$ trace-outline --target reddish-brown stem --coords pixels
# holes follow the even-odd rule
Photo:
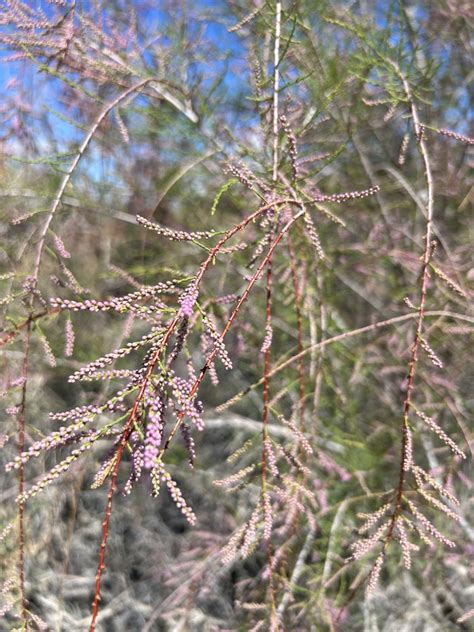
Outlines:
[[[150,378],[161,355],[180,320],[180,315],[178,311],[168,326],[166,333],[159,347],[155,352],[149,364],[148,368],[137,395],[121,437],[116,453],[102,526],[102,536],[100,548],[94,596],[92,606],[92,617],[89,632],[94,632],[100,605],[101,593],[101,581],[103,572],[105,568],[105,555],[114,496],[117,485],[118,474],[124,450],[136,420],[138,410]],[[270,204],[261,208],[228,231],[210,251],[209,255],[201,265],[194,282],[198,286],[207,270],[222,247],[226,242],[260,215],[274,206]],[[177,429],[183,416],[178,418],[177,424],[170,435],[164,449],[167,447]],[[189,399],[193,397],[204,376],[203,373],[201,378],[190,394]]]
[[[153,78],[147,78],[124,91],[102,110],[83,140],[77,153],[68,170],[62,179],[45,222],[39,236],[33,272],[33,290],[38,282],[40,268],[47,235],[54,217],[60,205],[68,185],[78,165],[89,146],[99,127],[109,113],[125,99],[137,92],[152,82]],[[100,584],[104,563],[105,548],[112,504],[112,497],[115,490],[118,471],[118,466],[114,471],[103,526],[103,534],[96,583],[96,589],[93,604],[93,617],[90,630],[95,630],[95,625],[100,597]],[[136,411],[131,414],[117,452],[121,455],[128,439]],[[24,362],[27,366],[30,334],[33,315],[30,314],[27,324],[27,349]],[[23,502],[19,504],[21,529],[23,529]],[[22,452],[24,445],[24,421],[23,424],[23,441]],[[22,473],[19,480],[23,480],[22,487],[24,484],[24,477]],[[33,293],[30,302],[30,310],[33,303]],[[21,444],[20,437],[21,431],[19,428],[19,445]],[[22,562],[24,559],[24,544],[22,545],[23,555]],[[23,465],[19,469],[23,474]],[[20,489],[20,497],[24,490]],[[21,610],[27,607],[25,603]],[[23,420],[24,418],[24,404],[23,406]],[[116,461],[120,464],[120,457]],[[23,585],[24,583],[24,570],[23,572]],[[6,337],[8,341],[12,337]],[[24,595],[21,601],[24,602]]]
[[[402,82],[406,95],[411,107],[413,129],[418,142],[418,148],[424,163],[427,188],[426,230],[424,238],[424,248],[422,258],[420,289],[420,299],[414,341],[412,346],[408,368],[406,397],[403,406],[402,437],[399,478],[395,500],[395,506],[390,525],[385,541],[385,546],[392,537],[397,519],[401,511],[403,494],[407,472],[406,461],[408,457],[409,414],[411,410],[415,376],[418,358],[418,353],[422,338],[429,274],[429,267],[432,249],[432,228],[434,205],[434,185],[428,151],[423,135],[423,129],[420,122],[417,108],[408,82],[397,65],[392,63]]]
[[[265,256],[252,277],[229,318],[220,337],[223,340],[231,327],[242,306],[246,301],[253,287],[271,260],[275,249],[294,223],[304,215],[304,210],[299,212],[288,221],[279,234],[272,243]],[[210,365],[211,365],[218,353],[218,348],[216,345],[211,352],[193,385],[188,396],[188,401],[191,401],[196,394]],[[264,403],[264,420],[262,433],[268,433],[268,408],[269,398],[268,381],[271,375],[269,359],[265,361],[264,378],[268,387],[264,390]],[[271,543],[269,540],[268,547],[268,552],[270,569],[270,589],[272,601],[272,624],[278,621],[277,617],[275,593],[271,575],[273,563],[272,556]],[[159,457],[160,459],[169,446],[181,423],[185,415],[186,406],[183,406],[182,410],[178,415],[175,425],[171,431],[160,453]],[[268,300],[268,286],[267,288],[267,310],[271,310],[271,305]],[[266,467],[266,457],[265,459],[265,469]],[[261,436],[264,440],[265,435]]]
[[[265,521],[267,517],[265,513],[267,509],[266,505],[267,487],[267,464],[268,456],[267,454],[269,438],[268,433],[269,411],[270,395],[270,382],[269,375],[270,371],[271,349],[271,344],[266,344],[264,355],[263,409],[262,416],[262,451],[261,474],[262,500]],[[265,338],[268,336],[272,325],[272,260],[270,256],[268,261],[267,272],[266,305],[266,317]],[[276,617],[276,601],[275,588],[273,574],[273,555],[271,538],[268,538],[267,545],[267,561],[269,577],[269,590],[272,613],[272,618]]]
[[[62,179],[45,222],[40,232],[32,277],[32,290],[36,289],[47,235],[52,222],[62,200],[67,187],[80,161],[88,148],[100,125],[110,112],[126,98],[141,90],[153,80],[148,78],[127,89],[103,109],[86,135],[78,151],[67,172]],[[25,438],[26,398],[26,376],[28,368],[28,361],[32,322],[38,318],[49,313],[49,309],[37,315],[31,314],[34,298],[33,290],[29,301],[30,315],[25,321],[2,337],[1,345],[9,341],[23,328],[27,327],[23,366],[23,375],[25,379],[23,386],[23,396],[19,414],[18,433],[18,447],[20,455],[24,450]],[[24,528],[24,503],[19,501],[19,533],[21,606],[23,625],[27,629],[24,564],[25,543]],[[94,629],[100,595],[100,581],[103,568],[104,553],[101,546],[101,551],[93,609],[94,614],[91,629]],[[111,497],[115,489],[118,470],[117,467],[111,493],[107,505],[106,516],[104,520],[102,544],[105,551],[110,513],[112,504]],[[24,467],[21,463],[19,470],[19,496],[21,499],[24,489]],[[125,431],[122,438],[127,437],[119,445],[120,457],[127,440],[129,432]],[[126,427],[133,425],[130,421],[132,414]]]
[[[162,351],[168,342],[179,320],[179,316],[177,314],[171,322],[165,335],[159,347],[155,352],[142,382],[120,440],[115,456],[115,461],[108,493],[107,502],[102,525],[102,538],[99,553],[99,558],[97,571],[94,597],[92,605],[92,617],[89,632],[94,632],[100,604],[101,594],[101,581],[103,572],[105,568],[105,553],[107,542],[113,502],[113,497],[116,490],[119,469],[123,453],[137,417],[138,410],[150,378]]]
[[[408,370],[406,395],[403,406],[402,440],[400,460],[399,479],[395,501],[395,508],[386,538],[386,543],[391,539],[397,518],[401,511],[402,499],[407,471],[406,472],[405,462],[408,457],[407,453],[409,426],[409,414],[411,409],[415,375],[418,358],[418,353],[422,337],[423,323],[424,319],[428,278],[429,250],[428,255],[423,263],[421,277],[420,303],[414,341],[412,347]]]
[[[60,312],[60,308],[54,307],[56,308],[49,308],[35,314],[32,314],[27,318],[18,324],[14,325],[10,330],[3,332],[2,336],[0,339],[0,347],[1,347],[8,343],[20,333],[24,329],[36,321],[42,318]]]
[[[242,306],[246,301],[252,289],[256,282],[260,277],[273,253],[281,240],[291,227],[295,221],[304,215],[303,210],[294,216],[285,226],[280,233],[274,240],[258,268],[250,280],[245,290],[229,318],[220,337],[223,341],[238,314]],[[191,401],[196,394],[204,378],[207,371],[219,352],[219,350],[216,345],[208,357],[193,385],[188,396],[188,401]],[[160,453],[160,457],[167,449],[172,439],[182,422],[185,413],[186,405],[177,416],[177,420]]]

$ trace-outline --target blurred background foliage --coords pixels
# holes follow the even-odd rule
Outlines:
[[[327,259],[318,262],[296,229],[294,238],[301,260],[304,346],[407,312],[404,297],[416,304],[426,198],[423,166],[412,134],[402,160],[399,153],[411,126],[405,94],[387,59],[395,61],[407,77],[425,125],[435,181],[435,265],[463,291],[459,293],[432,271],[427,309],[456,313],[465,320],[441,316],[428,319],[428,340],[445,365],[441,371],[422,356],[416,386],[418,399],[437,413],[438,422],[462,443],[470,458],[460,464],[434,436],[416,433],[418,458],[459,494],[463,519],[459,526],[438,515],[435,522],[458,543],[455,551],[420,551],[409,574],[394,556],[380,578],[383,589],[369,600],[358,586],[367,569],[363,564],[343,564],[356,535],[356,513],[374,511],[397,482],[403,392],[413,331],[412,320],[333,344],[305,356],[307,435],[317,452],[308,462],[314,524],[301,513],[296,531],[285,536],[280,571],[289,600],[284,609],[285,630],[439,631],[471,629],[455,620],[473,605],[472,453],[473,376],[472,343],[474,272],[472,256],[472,148],[436,132],[443,127],[472,137],[473,36],[474,8],[464,0],[359,0],[354,2],[298,1],[283,3],[280,105],[297,137],[302,164],[299,185],[309,192],[330,194],[381,186],[376,196],[327,207],[341,219],[338,224],[318,209],[311,209]],[[62,177],[99,112],[125,88],[151,75],[159,79],[161,90],[144,89],[138,97],[120,105],[100,127],[72,179],[51,228],[42,265],[36,311],[52,296],[107,298],[146,284],[192,275],[205,253],[195,245],[169,242],[137,225],[136,213],[177,230],[223,230],[257,208],[257,199],[239,183],[230,184],[225,162],[243,160],[257,176],[270,181],[273,20],[274,2],[119,0],[76,3],[3,3],[0,198],[2,328],[9,333],[28,316],[23,284],[33,269],[38,232]],[[151,501],[148,485],[139,485],[128,499],[118,495],[113,513],[99,630],[251,630],[262,619],[258,606],[265,594],[265,554],[258,548],[250,558],[223,565],[218,554],[236,528],[248,518],[260,488],[252,478],[232,495],[212,484],[237,469],[225,459],[246,442],[252,440],[238,467],[258,461],[262,390],[256,387],[223,413],[214,408],[261,378],[265,296],[262,284],[229,336],[228,349],[240,353],[232,374],[220,372],[220,386],[202,385],[208,427],[196,438],[198,459],[191,471],[179,442],[168,454],[170,469],[198,516],[198,527],[191,529],[165,494]],[[87,630],[106,490],[89,488],[94,474],[108,452],[100,446],[27,506],[27,594],[30,608],[53,630]],[[34,323],[27,403],[27,435],[29,443],[52,431],[48,412],[92,402],[111,388],[105,383],[68,384],[67,377],[81,365],[146,332],[142,325],[118,314],[72,313],[76,342],[72,358],[63,357],[66,314],[50,314]],[[288,259],[275,260],[274,335],[272,365],[297,353],[294,289],[288,278]],[[206,298],[238,292],[257,242],[250,228],[245,249],[210,271],[205,288]],[[271,410],[290,416],[298,401],[297,373],[294,365],[271,378],[272,395],[282,394]],[[15,417],[7,411],[18,402],[18,389],[2,399],[3,462],[15,454]],[[1,362],[4,387],[21,373],[22,334],[2,348]],[[16,477],[2,476],[0,520],[6,524],[15,518]],[[2,543],[2,580],[15,576],[16,539],[13,532]],[[32,482],[68,453],[60,450],[27,465],[27,481]],[[24,29],[11,15],[12,5],[29,6],[33,27]],[[285,137],[281,135],[281,178],[292,179]],[[275,413],[271,419],[273,437],[284,445],[289,435]],[[72,257],[62,259],[54,248],[54,234],[59,235]],[[38,22],[40,9],[51,23],[63,16],[60,27],[48,30]],[[48,339],[58,366],[48,366],[42,338]],[[235,32],[231,28],[257,8],[256,15]],[[229,307],[215,305],[215,317],[224,321]],[[16,620],[6,617],[0,628],[13,629]],[[134,367],[133,355],[119,366]]]

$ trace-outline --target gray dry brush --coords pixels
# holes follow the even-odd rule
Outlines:
[[[472,60],[474,8],[462,0],[333,2],[317,1],[197,2],[2,0],[0,12],[3,75],[1,180],[2,450],[5,474],[1,495],[1,630],[371,630],[468,630],[474,613],[471,456],[473,291],[472,233]]]

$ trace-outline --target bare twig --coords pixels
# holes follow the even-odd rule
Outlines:
[[[273,181],[277,181],[278,171],[278,143],[279,121],[279,116],[278,112],[279,108],[279,66],[280,60],[279,56],[281,28],[281,2],[277,0],[276,4],[275,23],[274,59],[274,70],[273,93],[273,168],[272,177]]]

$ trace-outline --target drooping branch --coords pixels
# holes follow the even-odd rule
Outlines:
[[[273,123],[272,127],[273,137],[273,161],[272,180],[276,182],[278,174],[278,163],[279,159],[278,155],[279,109],[279,85],[280,71],[279,67],[280,61],[280,47],[281,25],[281,1],[277,0],[276,4],[275,21],[274,59],[273,98]]]
[[[123,92],[107,105],[100,113],[89,130],[82,142],[75,157],[68,170],[61,181],[54,198],[51,207],[39,236],[33,274],[34,287],[37,283],[46,239],[50,226],[62,200],[66,189],[79,163],[83,157],[102,122],[106,119],[110,112],[114,110],[120,103],[132,95],[136,96],[144,87],[153,82],[154,78],[146,78]]]
[[[409,417],[412,406],[412,401],[419,349],[422,341],[429,274],[429,267],[432,251],[432,229],[434,205],[434,183],[428,150],[424,136],[424,131],[420,121],[417,106],[409,84],[397,65],[393,61],[393,67],[401,79],[405,93],[411,109],[413,129],[424,165],[426,182],[427,199],[424,244],[420,277],[419,305],[414,337],[408,367],[406,393],[403,405],[402,437],[399,479],[395,501],[395,508],[385,542],[388,543],[392,537],[397,520],[402,508],[402,501],[406,477],[411,468],[411,432],[409,426]]]
[[[89,631],[94,632],[98,615],[101,596],[101,583],[103,572],[105,568],[105,557],[113,499],[117,485],[118,474],[124,450],[133,428],[147,386],[162,353],[181,319],[181,314],[179,310],[168,326],[165,334],[158,348],[154,351],[125,426],[116,452],[114,462],[102,527],[102,538],[100,547],[95,590],[92,608],[92,616]],[[225,328],[220,337],[221,342],[230,329],[242,306],[246,302],[251,290],[263,271],[278,244],[293,224],[303,213],[298,213],[286,224],[279,235],[272,244],[266,256],[253,276],[229,318]],[[272,208],[274,204],[270,204],[261,208],[228,231],[211,250],[208,256],[201,266],[194,280],[194,287],[198,290],[204,275],[215,258],[227,241],[260,215]],[[216,345],[206,361],[199,375],[194,382],[188,395],[188,402],[193,400],[210,366],[220,350]],[[185,402],[175,424],[158,456],[159,461],[167,449],[181,424],[186,413],[187,407]]]

